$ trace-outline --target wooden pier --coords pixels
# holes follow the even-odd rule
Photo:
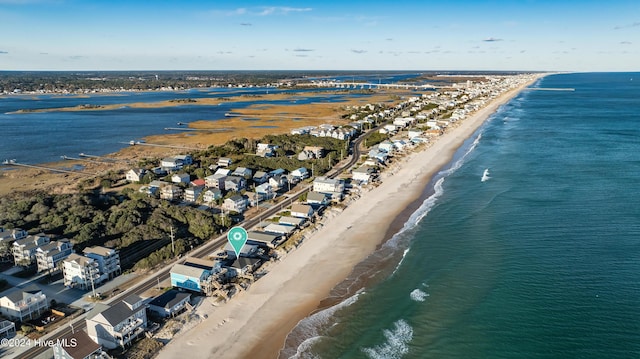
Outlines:
[[[233,129],[227,128],[187,128],[165,127],[164,130],[169,131],[183,131],[204,132],[210,132],[215,133],[228,132],[232,130]]]
[[[1,164],[11,166],[31,168],[50,171],[53,172],[71,174],[77,174],[87,176],[95,176],[98,174],[89,173],[74,171],[63,169],[34,165],[19,163],[15,160],[6,160]]]
[[[225,113],[225,117],[237,117],[254,118],[258,119],[263,118],[271,118],[298,119],[296,118],[303,119],[317,119],[317,117],[309,116],[284,115],[271,115],[249,114],[226,113]]]
[[[132,146],[146,146],[155,147],[170,148],[187,150],[191,150],[196,151],[201,149],[199,148],[190,147],[182,146],[171,145],[153,144],[144,142],[136,141],[132,141],[128,142],[120,142],[118,143],[124,144],[128,144]]]

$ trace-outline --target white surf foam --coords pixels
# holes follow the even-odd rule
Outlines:
[[[415,301],[420,302],[424,302],[429,295],[429,294],[419,289],[414,289],[410,294],[410,298]]]
[[[406,256],[410,250],[410,247],[404,250],[401,260],[399,261],[391,275],[392,276],[395,274],[402,264]]]
[[[370,359],[398,359],[400,358],[409,352],[409,348],[408,343],[413,339],[413,329],[406,321],[401,319],[395,322],[393,329],[384,329],[384,335],[386,339],[384,343],[371,348],[363,348],[362,350]]]
[[[307,339],[298,346],[296,354],[290,357],[289,359],[320,359],[319,355],[309,352],[310,349],[313,345],[315,343],[322,339],[322,336],[316,336]]]
[[[435,205],[438,198],[444,193],[443,185],[445,178],[461,168],[469,154],[477,147],[482,137],[482,133],[479,133],[467,151],[448,169],[442,172],[438,176],[440,177],[434,185],[434,193],[423,201],[421,205],[409,218],[400,231],[393,236],[390,240],[386,242],[388,245],[395,246],[397,241],[397,237],[408,230],[414,228],[429,212]]]
[[[489,168],[485,169],[481,178],[481,182],[485,182],[489,180],[491,177],[489,175]]]
[[[359,296],[365,293],[364,289],[360,289],[357,293],[343,301],[303,319],[297,325],[294,330],[296,334],[308,339],[306,339],[296,347],[296,353],[288,357],[291,359],[314,358],[314,354],[310,353],[309,350],[313,345],[316,342],[323,338],[320,332],[320,328],[327,326],[336,312],[357,302]]]

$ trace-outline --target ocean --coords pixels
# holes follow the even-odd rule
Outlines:
[[[497,111],[458,151],[452,163],[442,170],[425,189],[425,201],[385,245],[357,268],[352,277],[367,277],[364,287],[335,304],[302,320],[289,337],[280,358],[640,358],[640,148],[640,73],[574,73],[549,75],[532,86],[542,88],[572,88],[576,91],[524,91]],[[347,281],[339,287],[350,287]]]

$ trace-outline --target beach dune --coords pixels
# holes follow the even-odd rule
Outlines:
[[[175,358],[188,353],[190,359],[209,358],[277,358],[288,334],[298,322],[313,312],[330,293],[332,289],[347,277],[358,263],[366,259],[384,240],[390,226],[408,205],[420,197],[431,178],[445,165],[450,162],[455,152],[499,106],[507,102],[542,75],[539,75],[522,85],[503,94],[447,132],[423,150],[407,155],[394,174],[387,174],[379,186],[364,194],[338,215],[324,221],[324,226],[309,238],[298,248],[287,255],[281,262],[271,266],[268,274],[253,284],[248,291],[240,293],[227,303],[215,308],[207,298],[197,310],[208,317],[194,328],[174,338],[159,354],[158,358]]]

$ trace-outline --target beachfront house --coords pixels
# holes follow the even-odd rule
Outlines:
[[[392,142],[387,140],[380,143],[378,146],[379,149],[386,152],[390,154],[395,150],[395,148]]]
[[[260,258],[256,258],[244,257],[241,256],[235,260],[232,264],[226,267],[228,270],[227,275],[230,279],[239,275],[246,275],[252,273],[261,265],[262,261]]]
[[[279,218],[278,223],[281,225],[289,226],[292,227],[297,228],[301,226],[305,223],[306,219],[304,218],[295,217],[287,216],[283,216]]]
[[[256,244],[252,244],[246,243],[242,248],[239,254],[240,256],[249,257],[255,257],[258,255],[260,247]],[[228,257],[229,258],[233,259],[237,258],[235,250],[230,243],[226,243],[224,249]]]
[[[334,179],[326,177],[316,177],[313,182],[313,191],[322,193],[327,195],[333,200],[341,200],[344,190],[344,181],[340,179]]]
[[[283,225],[281,224],[271,223],[269,224],[263,228],[263,231],[269,233],[274,233],[279,234],[284,236],[288,236],[293,232],[294,232],[296,228],[292,226]]]
[[[61,239],[56,241],[52,241],[45,245],[41,246],[36,249],[36,259],[38,272],[47,271],[54,271],[58,269],[58,265],[73,252],[73,246],[68,239]]]
[[[358,168],[353,170],[352,173],[352,178],[353,180],[363,184],[366,184],[372,181],[376,173],[375,168],[365,165],[363,165]]]
[[[149,310],[154,312],[162,317],[172,317],[180,313],[184,309],[191,298],[191,293],[172,289],[153,299],[149,304]]]
[[[132,294],[116,304],[110,305],[98,303],[87,313],[86,318],[87,333],[92,340],[108,349],[123,348],[144,332],[147,325],[146,307],[143,303],[142,299],[136,295]]]
[[[329,202],[329,201],[326,195],[322,193],[313,191],[309,191],[307,195],[306,203],[311,206],[316,210],[319,208],[327,206]]]
[[[368,157],[374,160],[379,164],[383,164],[387,161],[389,157],[389,153],[386,151],[379,149],[376,145],[376,147],[370,149],[368,153]]]
[[[0,297],[0,314],[8,319],[21,322],[37,318],[48,309],[48,304],[46,296],[37,285],[32,284],[22,288],[15,288],[5,293],[4,296]]]
[[[56,340],[53,346],[53,359],[93,359],[106,358],[106,353],[103,353],[101,345],[96,343],[82,330],[74,330],[70,333],[65,335],[58,340]]]
[[[247,242],[249,244],[255,244],[261,247],[274,248],[278,243],[282,237],[282,235],[274,233],[269,233],[258,231],[248,231]]]
[[[421,130],[409,130],[408,133],[408,138],[411,139],[417,137],[419,137],[423,135],[423,131]]]
[[[311,217],[312,216],[314,212],[313,208],[309,205],[303,204],[292,204],[290,212],[292,217],[303,218],[307,219]]]
[[[180,288],[196,292],[204,292],[204,283],[211,274],[214,264],[212,261],[205,260],[194,258],[188,258],[183,264],[175,264],[171,269],[170,273],[171,285],[176,288]]]

